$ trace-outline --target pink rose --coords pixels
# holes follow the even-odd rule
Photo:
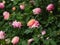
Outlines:
[[[6,12],[3,12],[4,19],[7,20],[8,20],[10,15],[9,12],[5,11]]]
[[[21,10],[24,10],[25,9],[25,5],[23,4],[21,4],[20,7]]]
[[[5,39],[5,32],[4,31],[0,31],[0,39]]]
[[[33,14],[40,14],[42,12],[41,9],[42,8],[36,8],[34,9],[33,10]]]
[[[43,35],[47,34],[46,33],[46,31],[44,30],[40,33]]]
[[[3,9],[5,7],[4,3],[0,2],[0,9]]]
[[[30,29],[31,28],[37,27],[38,28],[40,24],[39,23],[37,20],[33,19],[32,19],[27,23],[27,27],[28,25]]]
[[[15,36],[12,40],[11,42],[15,45],[16,44],[19,42],[19,37],[17,36]]]
[[[50,11],[54,10],[54,4],[49,4],[46,8],[46,10]]]
[[[22,24],[21,22],[17,22],[16,19],[14,22],[13,20],[12,26],[15,28],[21,28]]]

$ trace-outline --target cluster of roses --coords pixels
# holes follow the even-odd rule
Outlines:
[[[27,24],[28,27],[31,28],[36,28],[34,27],[38,28],[40,24],[38,23],[40,22],[34,19],[31,19]],[[12,22],[13,29],[14,28],[21,28],[22,27],[22,23],[16,20]],[[40,8],[36,8],[32,10],[34,15],[37,15],[41,13],[42,11],[42,9]],[[3,12],[3,14],[4,20],[8,20],[10,16],[10,13],[7,11]],[[51,11],[54,10],[54,4],[49,4],[46,8],[47,11]],[[13,44],[17,44],[19,42],[19,38],[20,37],[16,36],[12,39],[11,43],[12,41]],[[0,39],[4,39],[6,34],[5,33],[4,31],[0,31]],[[5,3],[1,2],[0,3],[0,9],[4,9],[5,5]],[[25,9],[25,5],[21,5],[19,6],[21,10],[24,10]],[[42,35],[46,34],[46,32],[44,31],[42,31]],[[15,10],[15,7],[13,7],[12,10]],[[32,39],[28,40],[31,41],[31,40]]]
[[[28,27],[29,25],[29,28],[38,27],[39,26],[39,22],[37,20],[33,19],[31,19],[27,24]],[[12,24],[15,29],[17,26],[17,28],[21,28],[22,24],[21,22],[15,20],[15,22],[14,20]],[[36,8],[32,10],[34,15],[39,14],[42,12],[41,8]],[[10,15],[10,13],[6,11],[4,12],[3,13],[4,20],[8,20]],[[54,4],[50,4],[45,8],[49,11],[50,11],[54,10]],[[0,9],[3,9],[5,7],[4,3],[0,3]],[[20,9],[22,10],[26,7],[24,5],[20,5]],[[15,9],[15,7],[11,8],[14,9]]]

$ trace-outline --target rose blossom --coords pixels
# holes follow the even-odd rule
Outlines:
[[[11,42],[15,45],[16,44],[19,42],[19,37],[17,36],[15,36],[12,40]]]
[[[50,37],[45,38],[48,40],[49,38]]]
[[[33,14],[40,14],[41,12],[41,8],[37,8],[33,9]]]
[[[46,8],[46,10],[50,11],[54,10],[54,4],[49,4]]]
[[[46,31],[44,30],[40,33],[43,35],[47,34],[46,33]]]
[[[3,0],[4,5],[5,3],[7,2]]]
[[[3,9],[5,7],[4,3],[0,2],[0,9]]]
[[[12,7],[12,10],[15,11],[16,9],[16,7]]]
[[[28,25],[30,29],[31,28],[37,27],[38,28],[40,24],[39,23],[37,20],[33,19],[32,19],[27,23],[27,27]]]
[[[21,22],[15,20],[14,22],[13,20],[12,26],[15,28],[21,28],[22,24]]]
[[[5,39],[6,44],[9,44],[11,40],[9,39],[11,38],[6,38],[8,39]]]
[[[24,10],[25,9],[25,5],[23,4],[21,4],[20,7],[21,10]]]
[[[32,38],[28,40],[28,45],[32,44],[30,43],[34,41],[34,39]]]
[[[7,20],[9,19],[10,13],[6,11],[4,12],[3,13],[4,19]]]
[[[4,31],[0,31],[0,39],[5,39],[5,32]]]

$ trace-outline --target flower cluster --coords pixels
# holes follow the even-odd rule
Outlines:
[[[0,22],[1,23],[0,26],[1,27],[0,32],[0,40],[4,40],[6,44],[7,45],[7,43],[13,45],[24,45],[25,44],[26,45],[31,45],[31,42],[34,42],[33,45],[43,45],[47,45],[47,40],[49,44],[50,43],[53,43],[51,42],[56,43],[54,42],[53,38],[55,37],[57,37],[53,35],[56,34],[57,35],[57,31],[58,32],[60,32],[55,30],[59,30],[60,24],[60,22],[56,20],[59,20],[59,17],[58,19],[59,15],[58,17],[54,16],[52,16],[56,13],[54,11],[58,12],[55,14],[57,15],[60,13],[55,10],[55,9],[57,5],[53,4],[55,3],[50,3],[50,2],[47,4],[46,5],[44,1],[43,1],[39,2],[42,4],[41,5],[39,3],[38,5],[39,1],[37,0],[38,1],[33,0],[29,0],[28,2],[28,0],[23,2],[24,3],[20,3],[23,1],[17,1],[19,0],[14,1],[16,0],[4,1],[4,0],[0,2],[0,11],[1,9],[0,14],[1,16],[0,17],[1,21]],[[40,42],[44,42],[42,43],[40,44]],[[53,40],[52,42],[49,41]],[[43,2],[43,5],[42,3],[40,2]],[[59,36],[60,33],[58,33]],[[19,43],[20,41],[21,43],[22,44]],[[2,42],[1,45],[3,45]],[[55,45],[54,43],[53,45]],[[45,11],[47,12],[44,12]],[[27,44],[26,43],[27,41]]]
[[[31,28],[36,27],[40,26],[39,25],[39,22],[34,19],[33,19],[29,21],[27,25],[28,26]],[[14,28],[19,27],[20,28],[22,24],[20,22],[14,21],[13,21],[12,25]],[[40,8],[36,8],[32,10],[34,15],[36,14],[40,14],[42,11],[42,9]],[[10,15],[10,13],[6,11],[4,13],[3,11],[4,20],[8,20]],[[46,10],[51,11],[54,9],[54,4],[49,4],[46,8]],[[0,5],[0,9],[3,9],[5,7],[4,3],[1,2]],[[20,7],[21,10],[24,10],[25,9],[25,5],[23,4],[21,4]],[[15,7],[13,7],[12,10],[15,10]]]

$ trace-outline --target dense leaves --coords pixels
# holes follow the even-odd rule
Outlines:
[[[20,38],[20,40],[18,44],[16,45],[28,45],[28,41],[30,38],[34,38],[34,41],[30,44],[33,45],[60,45],[60,0],[0,0],[0,2],[6,1],[5,2],[5,8],[4,9],[0,9],[0,30],[5,31],[6,35],[6,38],[4,40],[0,40],[0,45],[2,44],[3,45],[13,45],[11,42],[7,44],[5,40],[6,39],[10,39],[11,41],[14,36],[19,36]],[[27,24],[30,19],[35,19],[39,21],[40,25],[38,28],[32,28],[32,29],[27,26]],[[16,20],[22,22],[22,25],[24,25],[20,28],[13,28],[12,23],[12,22]],[[54,4],[55,8],[53,11],[48,12],[46,9],[47,5],[51,3]],[[32,10],[35,8],[37,8],[38,7],[42,9],[42,13],[37,15],[34,15]],[[10,14],[10,16],[8,20],[4,20],[3,13],[4,11],[8,11]],[[23,10],[21,10],[19,6],[21,5],[19,4],[24,4],[25,5],[25,9]],[[46,32],[46,34],[44,35],[41,34],[42,30],[45,30]],[[12,7],[15,7],[16,9],[17,10],[12,10]]]

